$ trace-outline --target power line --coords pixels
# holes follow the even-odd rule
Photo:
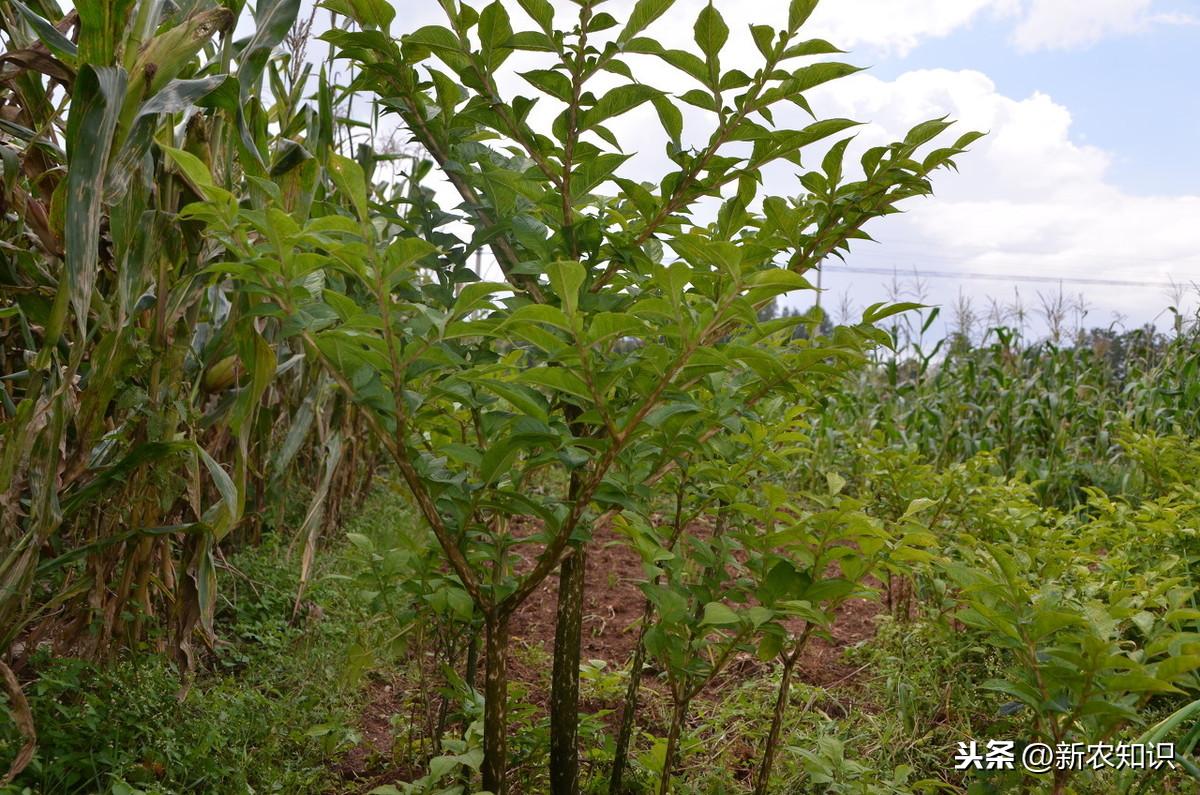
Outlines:
[[[1169,289],[1175,288],[1196,280],[1174,282],[1168,281],[1120,280],[1080,277],[1036,275],[1024,274],[994,274],[960,271],[926,270],[902,270],[894,268],[836,266],[830,269],[831,276],[843,273],[860,274],[872,274],[902,277],[906,276],[968,280],[973,279],[1008,282],[1019,281],[1041,283],[1060,283]]]

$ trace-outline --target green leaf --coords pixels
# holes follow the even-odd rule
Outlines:
[[[455,301],[451,317],[455,319],[460,318],[490,303],[486,299],[495,293],[511,289],[511,285],[506,283],[488,282],[475,282],[464,285]]]
[[[847,480],[835,472],[828,472],[826,475],[828,490],[828,494],[832,496],[840,494],[847,484]]]
[[[238,69],[239,103],[235,116],[244,155],[251,160],[244,165],[264,168],[265,164],[246,117],[245,108],[249,107],[249,97],[258,93],[261,77],[272,52],[288,33],[297,17],[301,0],[260,0],[255,6],[255,33],[240,52]]]
[[[862,314],[862,323],[873,324],[894,315],[913,310],[926,308],[924,304],[909,302],[899,302],[891,305],[885,302],[879,302],[868,307]]]
[[[673,402],[657,406],[647,414],[644,421],[649,427],[656,428],[660,427],[667,419],[680,414],[696,413],[701,410],[695,403],[687,402]]]
[[[818,4],[819,0],[792,0],[789,6],[788,21],[788,28],[789,32],[794,33],[806,22],[813,12]]]
[[[569,316],[574,314],[577,310],[580,289],[586,277],[586,271],[583,265],[576,261],[569,261],[561,260],[550,264],[546,270],[552,287],[562,302],[564,312]]]
[[[461,52],[461,43],[452,31],[445,27],[434,25],[428,25],[420,28],[404,36],[402,40],[406,43],[418,45],[432,51]]]
[[[1158,663],[1154,670],[1156,678],[1167,680],[1173,680],[1181,675],[1194,671],[1200,667],[1200,655],[1192,654],[1170,657]]]
[[[267,61],[272,51],[287,35],[297,17],[300,6],[300,0],[260,0],[255,6],[255,17],[254,34],[242,50],[239,58],[238,79],[243,101],[256,90]]]
[[[386,0],[325,0],[319,5],[323,8],[348,17],[364,27],[376,27],[386,32],[395,16],[395,8]]]
[[[861,70],[861,67],[839,62],[825,62],[803,67],[794,72],[792,79],[787,85],[789,91],[798,93],[806,91],[821,84],[853,74]]]
[[[528,304],[514,311],[507,320],[505,324],[512,324],[524,321],[545,323],[566,331],[571,331],[571,325],[569,320],[560,308],[542,304]]]
[[[12,0],[13,5],[19,13],[32,28],[41,42],[57,57],[69,65],[74,65],[78,52],[76,45],[59,31],[46,19],[35,13],[19,0]]]
[[[711,66],[715,66],[719,54],[728,39],[729,30],[721,15],[711,3],[703,8],[698,16],[694,26],[694,40],[706,57],[706,62]]]
[[[627,43],[661,16],[674,4],[675,0],[638,0],[630,14],[625,27],[617,38],[618,45]]]
[[[646,102],[661,96],[661,92],[650,86],[642,84],[626,84],[614,88],[604,94],[595,105],[583,114],[580,124],[580,129],[586,129],[602,123],[606,120],[623,114]]]
[[[705,605],[701,625],[718,626],[724,626],[735,625],[741,622],[736,613],[722,602],[713,601]]]
[[[1106,679],[1104,685],[1109,691],[1115,693],[1120,691],[1137,692],[1184,692],[1171,684],[1156,677],[1136,672],[1119,674]]]
[[[100,244],[100,225],[104,187],[113,138],[126,93],[127,73],[121,67],[97,67],[87,64],[80,70],[74,87],[67,126],[68,158],[67,191],[65,217],[65,264],[71,301],[82,338],[86,329],[88,312],[97,269]]]
[[[501,0],[495,0],[486,6],[480,16],[478,30],[481,50],[491,69],[497,68],[511,51],[507,46],[507,42],[514,34],[508,14]]]
[[[194,447],[210,475],[226,509],[230,515],[236,517],[238,512],[238,490],[230,476],[210,454],[199,444]]]
[[[751,25],[751,32],[753,40],[761,55],[765,58],[771,58],[774,48],[775,31],[770,25]]]
[[[572,90],[570,79],[559,70],[538,69],[520,73],[521,77],[535,87],[551,96],[564,102],[571,102]]]
[[[694,54],[683,50],[668,50],[664,51],[660,50],[655,53],[669,64],[704,84],[708,79],[708,73],[704,61]]]
[[[651,98],[664,130],[672,142],[679,146],[681,140],[683,125],[683,117],[678,105],[665,95],[660,94]]]
[[[553,31],[553,18],[554,12],[552,4],[547,0],[518,0],[518,3],[525,12],[548,34]]]
[[[947,121],[942,117],[919,124],[912,128],[905,137],[904,143],[911,146],[919,146],[931,140],[951,126],[952,122]]]
[[[759,660],[764,662],[768,662],[776,658],[782,650],[784,639],[781,634],[774,632],[770,632],[761,637],[756,653]]]
[[[214,184],[209,168],[201,160],[191,153],[161,144],[162,151],[173,164],[177,167],[191,187],[200,195],[211,201],[228,194]]]
[[[910,502],[904,513],[900,518],[906,519],[916,515],[936,505],[938,501],[928,498],[922,497],[914,499]]]
[[[103,65],[112,64],[115,60],[117,44],[124,40],[123,34],[128,25],[130,9],[134,0],[108,0],[104,2],[82,2],[73,4],[79,16],[78,59],[80,64]]]
[[[589,401],[593,398],[586,384],[579,376],[562,367],[538,367],[521,372],[519,377],[521,381],[532,384],[541,386]]]
[[[362,168],[356,160],[334,153],[330,153],[327,166],[327,170],[331,178],[343,194],[350,199],[360,220],[365,223],[369,220],[369,211],[365,175]]]
[[[171,80],[138,108],[132,122],[132,127],[107,173],[105,192],[105,202],[110,205],[116,203],[124,193],[129,181],[140,166],[140,161],[150,147],[159,116],[183,111],[223,86],[227,80],[227,75],[218,75],[200,79]]]
[[[543,422],[549,422],[548,406],[543,396],[534,390],[522,385],[502,382],[490,379],[479,381],[479,385],[505,400],[520,411]]]

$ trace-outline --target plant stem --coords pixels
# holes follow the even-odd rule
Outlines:
[[[630,668],[630,676],[626,691],[616,743],[608,791],[609,795],[621,795],[623,774],[627,762],[629,746],[631,741],[637,709],[642,669],[644,664],[645,651],[644,640],[653,612],[653,604],[647,599]]]
[[[770,777],[781,732],[783,719],[789,702],[790,682],[796,665],[812,631],[812,624],[807,624],[793,649],[785,656],[782,674],[770,728],[764,749],[753,795],[767,795]]]
[[[484,747],[484,759],[482,765],[482,788],[496,795],[507,795],[507,660],[509,625],[509,614],[498,610],[488,612],[485,621],[485,657],[486,663],[485,682]]]
[[[578,720],[579,672],[581,652],[582,606],[585,591],[586,545],[581,544],[561,563],[560,572],[550,710],[550,774],[552,795],[576,795],[578,791],[579,758],[578,753]]]
[[[667,746],[660,780],[659,795],[668,795],[670,788],[671,773],[675,764],[678,753],[678,746],[690,700],[681,697],[676,703],[673,712],[667,740]]]

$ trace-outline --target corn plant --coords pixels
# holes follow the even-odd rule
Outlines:
[[[866,433],[883,432],[891,444],[922,454],[933,466],[946,466],[981,452],[995,453],[998,473],[1026,478],[1035,484],[1043,503],[1066,508],[1086,501],[1086,486],[1133,494],[1141,487],[1114,431],[1126,426],[1136,432],[1179,433],[1194,437],[1199,430],[1190,407],[1200,395],[1200,356],[1196,347],[1197,328],[1178,315],[1170,336],[1146,328],[1123,332],[1098,328],[1067,341],[1025,341],[1017,329],[992,328],[977,346],[960,336],[953,345],[921,348],[923,336],[936,314],[928,312],[922,322],[894,327],[898,354],[861,373],[856,387],[833,396],[839,410],[828,415],[834,450]],[[931,358],[940,348],[945,355]]]
[[[300,528],[308,567],[319,529],[338,516],[340,496],[355,494],[361,477],[350,468],[372,454],[353,438],[358,415],[323,376],[279,344],[258,315],[258,299],[239,292],[209,269],[224,256],[178,210],[199,197],[196,174],[182,172],[165,153],[183,150],[229,199],[302,211],[319,174],[310,152],[286,136],[302,136],[317,153],[332,139],[333,116],[296,103],[306,76],[298,71],[290,85],[270,57],[297,17],[296,0],[259,2],[247,38],[235,43],[232,34],[242,7],[188,3],[180,7],[151,0],[88,2],[66,15],[50,0],[0,2],[4,118],[0,127],[4,248],[0,260],[0,649],[19,639],[27,652],[49,633],[61,644],[103,656],[115,645],[173,647],[183,667],[193,665],[193,633],[211,641],[216,593],[215,549],[240,528],[248,539],[283,518],[278,501],[297,472],[314,473],[315,497]],[[273,76],[274,105],[265,105],[258,89],[265,73]]]

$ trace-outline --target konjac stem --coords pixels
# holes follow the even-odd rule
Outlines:
[[[645,654],[645,639],[654,610],[653,602],[646,599],[630,669],[630,676],[623,707],[609,783],[609,795],[620,795],[623,782],[623,776],[636,719],[641,677]],[[683,530],[685,523],[683,508],[687,482],[686,476],[681,478],[677,487],[672,531],[666,547],[668,551],[673,551]],[[654,579],[656,584],[661,582],[661,574]]]
[[[789,701],[790,683],[796,665],[811,633],[811,626],[806,626],[795,646],[784,658],[784,665],[770,728],[759,769],[754,791],[754,795],[767,795],[776,750],[779,742],[783,721]]]
[[[669,731],[667,745],[660,782],[659,795],[668,795],[670,788],[671,776],[678,754],[678,748],[684,722],[686,718],[689,702],[688,698],[680,698],[677,702],[673,711],[672,719]]]
[[[647,600],[630,669],[630,677],[627,687],[616,743],[614,757],[610,776],[609,795],[621,795],[623,776],[636,717],[641,677],[645,654],[645,637],[653,610],[652,603]]]
[[[496,795],[507,795],[507,655],[509,614],[494,611],[485,618],[485,665],[484,758],[482,766],[482,788]]]
[[[586,545],[580,543],[561,565],[558,595],[558,610],[555,639],[550,712],[550,768],[551,792],[555,795],[577,795],[579,764],[578,748],[579,694],[579,677],[582,625],[582,606],[585,588],[586,558]]]

